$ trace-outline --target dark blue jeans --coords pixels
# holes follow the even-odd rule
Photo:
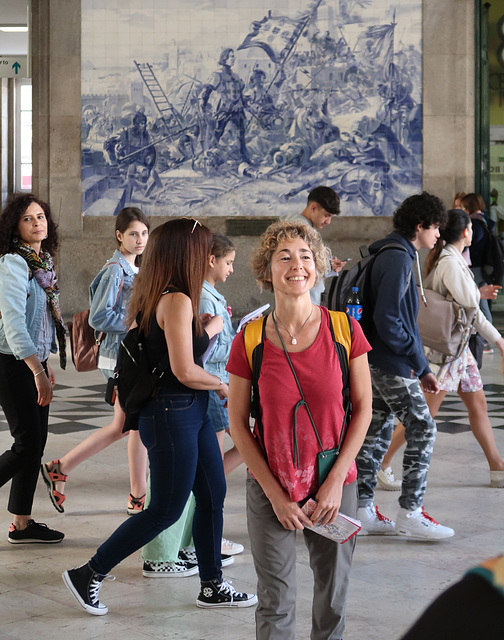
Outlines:
[[[192,489],[196,500],[196,506],[193,524],[193,537],[198,559],[200,578],[205,581],[221,577],[221,542],[223,517],[222,513],[226,486],[221,454],[213,426],[206,414],[208,402],[208,391],[195,391],[188,393],[174,393],[167,389],[159,388],[140,414],[139,429],[141,438],[148,451],[151,488],[151,500],[147,509],[124,522],[99,548],[91,560],[92,569],[102,574],[106,574],[121,561],[146,544],[179,519]]]

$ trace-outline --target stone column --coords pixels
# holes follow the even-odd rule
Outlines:
[[[459,191],[471,192],[474,188],[475,121],[474,102],[475,69],[474,48],[474,2],[469,0],[423,0],[423,188],[439,196],[450,206],[455,193]]]
[[[49,201],[62,237],[82,237],[80,154],[81,71],[80,53],[81,31],[81,0],[39,0],[32,3],[32,66],[33,88],[33,190],[40,198]]]

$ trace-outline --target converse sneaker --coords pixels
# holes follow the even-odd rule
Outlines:
[[[413,510],[408,510],[400,507],[396,522],[396,533],[399,535],[416,539],[439,540],[452,537],[455,533],[453,529],[439,524],[426,512],[423,506]]]
[[[64,533],[51,529],[44,523],[38,523],[31,519],[30,518],[25,529],[17,529],[13,523],[10,525],[8,537],[8,542],[14,544],[22,544],[39,543],[52,544],[61,542],[64,537]]]
[[[198,573],[198,566],[184,561],[160,562],[144,561],[143,568],[143,574],[145,577],[158,578],[171,578],[186,577],[194,575]]]
[[[241,544],[233,542],[225,538],[222,538],[221,543],[221,554],[233,556],[233,555],[237,555],[243,552],[245,548]]]
[[[198,595],[196,603],[198,607],[207,608],[230,607],[249,607],[255,605],[257,602],[257,595],[238,592],[227,582],[215,579],[210,581],[202,581],[200,594]]]
[[[361,521],[361,529],[357,534],[362,536],[367,535],[395,535],[395,523],[381,514],[378,510],[379,509],[372,504],[366,507],[359,507],[357,513],[357,519]]]
[[[184,548],[180,548],[178,556],[179,561],[183,561],[188,563],[197,565],[197,559],[194,547],[188,547]],[[234,563],[234,557],[230,555],[221,554],[221,566],[224,567],[228,566]]]
[[[108,613],[108,607],[99,601],[99,593],[103,579],[114,580],[116,577],[109,575],[102,575],[96,572],[87,563],[80,567],[65,571],[62,575],[64,581],[67,587],[79,604],[84,610],[92,615],[104,615]]]
[[[400,480],[395,478],[392,468],[389,466],[384,470],[380,469],[377,473],[377,477],[378,485],[383,489],[387,491],[400,491],[402,482]]]

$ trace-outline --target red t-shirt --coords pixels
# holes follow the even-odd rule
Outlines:
[[[283,350],[265,338],[262,365],[258,383],[264,433],[263,445],[266,451],[269,469],[295,502],[317,492],[316,456],[320,448],[305,407],[299,409],[297,415],[297,437],[299,453],[299,469],[293,461],[293,420],[295,404],[300,400],[299,390]],[[329,315],[327,309],[321,307],[322,317],[321,327],[313,344],[305,351],[289,354],[324,449],[331,449],[337,445],[344,417],[342,402],[342,385],[341,370],[329,327]],[[252,374],[247,358],[242,331],[234,338],[227,367],[227,372],[248,380],[252,380]],[[366,353],[371,349],[358,322],[352,319],[353,331],[350,360]],[[355,481],[357,476],[355,461],[349,470],[345,484]],[[260,439],[255,426],[254,437]]]

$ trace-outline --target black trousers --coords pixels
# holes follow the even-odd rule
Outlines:
[[[37,392],[34,377],[30,369],[23,360],[18,360],[12,355],[0,354],[0,404],[5,414],[14,441],[11,448],[0,455],[0,487],[12,480],[7,511],[16,515],[31,515],[33,501],[42,457],[47,439],[48,427],[49,406],[41,407],[37,404]]]

